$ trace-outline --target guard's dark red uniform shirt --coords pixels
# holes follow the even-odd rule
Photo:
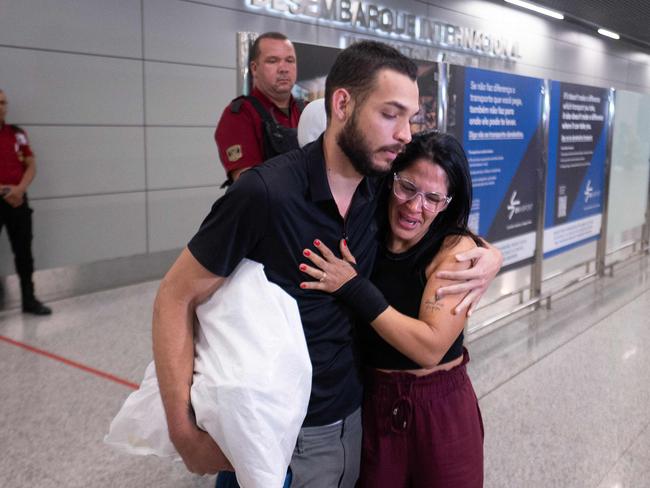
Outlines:
[[[244,100],[238,112],[233,114],[229,105],[225,108],[215,131],[215,138],[222,163],[227,173],[234,170],[252,167],[261,164],[264,160],[262,119],[250,102]],[[262,104],[278,123],[289,128],[297,128],[301,111],[291,96],[288,116],[259,90],[255,87],[251,94],[260,100]]]
[[[33,156],[26,134],[22,129],[5,123],[0,126],[0,184],[9,185],[15,185],[19,184],[24,174],[26,167],[24,162],[27,157]]]

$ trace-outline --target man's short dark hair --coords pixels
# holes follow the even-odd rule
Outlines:
[[[325,107],[328,121],[331,115],[331,98],[334,91],[340,88],[347,89],[357,104],[361,104],[373,88],[377,73],[383,69],[389,69],[407,76],[414,82],[417,78],[417,66],[414,62],[394,48],[386,44],[375,41],[360,41],[349,46],[338,55],[327,77],[325,91]]]
[[[250,52],[249,59],[252,63],[252,61],[256,61],[260,54],[260,42],[264,39],[271,39],[283,41],[289,40],[287,36],[281,33],[277,32],[266,32],[257,37],[252,46]]]

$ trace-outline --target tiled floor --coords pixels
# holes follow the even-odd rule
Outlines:
[[[649,263],[645,259],[617,269],[613,277],[600,280],[554,302],[552,310],[541,310],[516,320],[483,337],[470,338],[470,372],[481,402],[486,431],[486,487],[638,488],[650,486],[650,296]],[[150,326],[152,303],[157,284],[152,282],[51,303],[55,312],[50,318],[32,318],[13,311],[0,313],[0,487],[210,487],[214,479],[188,475],[182,465],[159,459],[133,457],[113,451],[101,442],[111,420],[132,388],[78,367],[83,365],[138,384],[151,357]],[[75,362],[76,366],[52,358],[51,354]],[[38,348],[29,350],[19,344]]]
[[[470,369],[480,401],[486,430],[486,487],[642,488],[650,486],[650,289],[647,261],[637,262],[616,270],[614,277],[605,278],[554,302],[552,310],[540,310],[469,344],[474,359]]]

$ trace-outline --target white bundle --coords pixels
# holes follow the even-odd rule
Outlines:
[[[200,324],[196,327],[194,372],[191,400],[199,427],[209,433],[220,447],[235,469],[241,488],[282,487],[300,428],[306,414],[311,388],[311,365],[296,302],[278,286],[267,281],[261,264],[244,259],[214,295],[195,310]],[[147,368],[139,390],[130,395],[112,422],[105,442],[122,450],[134,454],[180,458],[170,440],[154,367],[152,362]]]

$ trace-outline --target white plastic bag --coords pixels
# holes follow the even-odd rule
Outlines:
[[[311,388],[311,366],[296,301],[276,285],[268,282],[261,264],[245,259],[211,298],[195,309],[200,325],[196,328],[194,374],[191,397],[198,425],[212,436],[235,468],[241,488],[265,488],[282,487],[299,431],[306,414]],[[140,389],[130,395],[112,422],[105,442],[129,453],[179,457],[170,440],[154,367],[152,362],[148,367]]]

